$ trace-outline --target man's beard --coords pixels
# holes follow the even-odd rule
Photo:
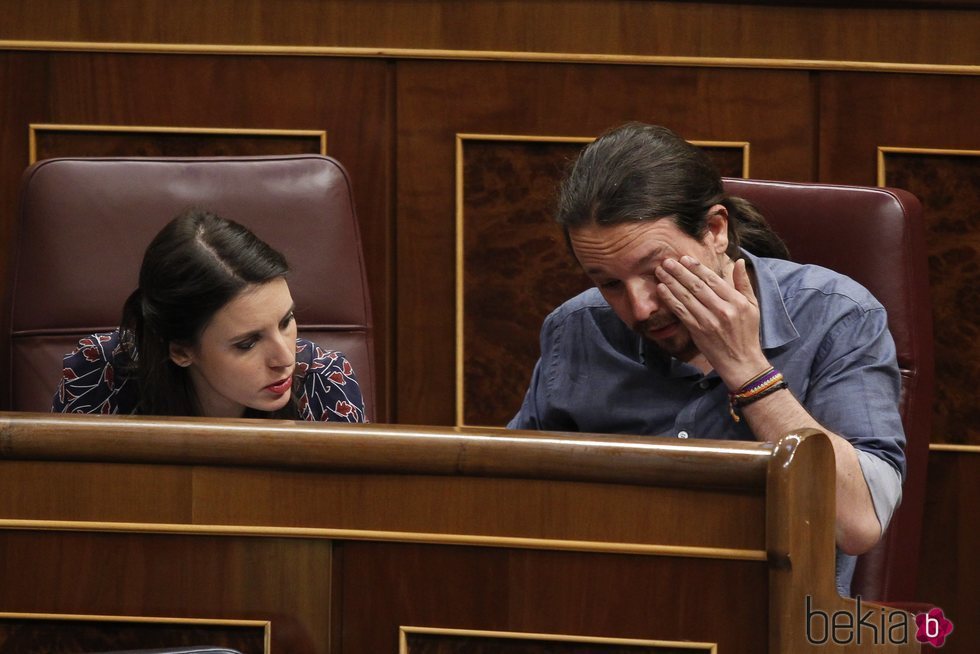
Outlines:
[[[665,311],[635,325],[634,330],[641,335],[650,347],[668,357],[673,357],[683,361],[689,361],[699,354],[688,329],[674,314]],[[650,336],[650,331],[661,329],[676,324],[678,329],[670,336],[660,340],[656,340]]]

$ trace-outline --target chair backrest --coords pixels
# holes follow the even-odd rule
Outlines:
[[[902,377],[901,415],[907,438],[907,476],[903,491],[903,500],[881,542],[873,550],[860,557],[851,592],[878,601],[908,601],[914,599],[925,494],[927,463],[933,405],[933,341],[925,233],[920,202],[910,193],[897,189],[725,179],[726,192],[753,202],[787,244],[794,261],[818,264],[849,276],[868,288],[887,309],[890,330],[894,338]]]
[[[244,224],[286,256],[292,270],[288,281],[296,304],[299,334],[325,347],[343,351],[355,367],[370,419],[374,411],[374,376],[370,302],[349,176],[337,160],[317,155],[195,158],[68,158],[41,161],[26,169],[22,181],[0,344],[0,407],[13,410],[48,411],[62,370],[62,357],[84,335],[118,327],[124,301],[136,286],[144,248],[163,225],[186,208],[203,208]]]

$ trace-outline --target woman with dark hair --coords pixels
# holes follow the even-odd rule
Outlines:
[[[297,337],[293,302],[286,280],[289,269],[284,256],[241,225],[205,211],[193,210],[182,214],[163,227],[147,248],[140,271],[139,286],[125,302],[120,329],[113,332],[96,334],[81,340],[78,347],[65,357],[63,377],[52,403],[54,412],[229,417],[252,417],[359,422],[364,420],[363,400],[351,365],[342,354]]]

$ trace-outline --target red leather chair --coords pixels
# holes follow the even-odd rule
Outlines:
[[[48,412],[62,366],[62,358],[85,334],[117,328],[124,300],[135,287],[144,250],[157,231],[179,212],[191,207],[204,208],[242,223],[286,255],[292,270],[288,283],[296,303],[299,334],[324,346],[343,351],[355,367],[370,419],[374,413],[374,378],[370,304],[357,222],[348,174],[336,160],[316,155],[206,158],[73,158],[44,160],[30,167],[23,175],[0,346],[0,409]]]
[[[928,450],[930,438],[934,380],[932,324],[924,227],[919,201],[910,193],[898,189],[805,184],[735,179],[724,179],[727,193],[750,200],[785,240],[794,261],[819,264],[849,276],[867,287],[887,309],[890,330],[895,340],[902,379],[901,415],[906,433],[907,476],[903,490],[903,500],[880,544],[859,559],[851,591],[865,599],[892,602],[912,601],[915,592],[925,494]]]

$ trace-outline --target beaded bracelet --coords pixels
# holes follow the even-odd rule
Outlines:
[[[736,411],[736,409],[752,403],[777,391],[788,387],[781,372],[771,367],[752,379],[734,392],[729,393],[729,406],[730,414],[735,422],[740,422],[740,418]]]

